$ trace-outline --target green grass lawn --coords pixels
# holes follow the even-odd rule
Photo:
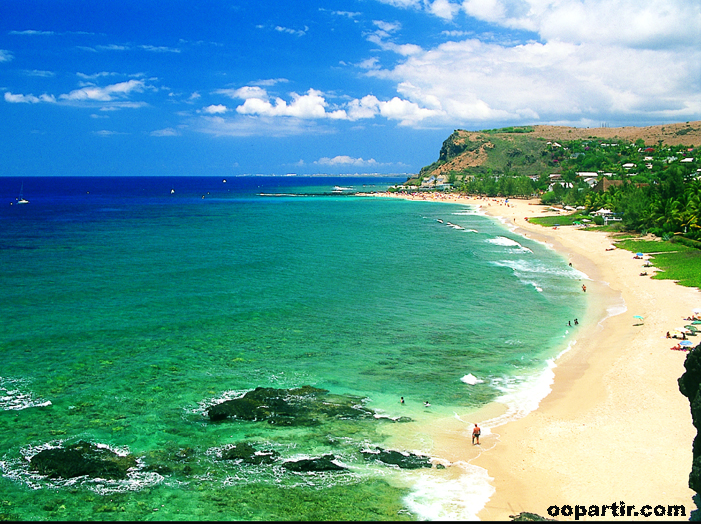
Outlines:
[[[651,264],[661,270],[651,278],[658,279],[669,279],[677,281],[682,286],[701,288],[701,251],[696,249],[684,246],[680,244],[666,241],[654,241],[635,239],[625,239],[616,242],[617,247],[628,250],[634,253],[640,252],[649,255]]]

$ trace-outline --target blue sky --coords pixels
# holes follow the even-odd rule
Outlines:
[[[189,1],[1,0],[0,11],[0,176],[73,175],[187,175],[413,173],[437,159],[441,143],[455,129],[485,129],[512,125],[551,124],[584,127],[644,125],[701,120],[701,3],[697,0],[361,0],[309,2],[193,0]]]

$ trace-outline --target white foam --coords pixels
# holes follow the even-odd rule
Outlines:
[[[21,410],[33,407],[43,407],[52,405],[51,401],[40,399],[35,399],[31,391],[27,391],[29,382],[25,379],[16,379],[0,377],[0,410]]]
[[[464,383],[471,385],[473,385],[484,382],[485,381],[477,378],[477,377],[470,373],[466,374],[468,375],[463,376],[460,380]]]
[[[472,520],[477,520],[477,513],[483,508],[496,490],[490,483],[492,479],[485,469],[462,462],[456,462],[444,470],[434,470],[417,473],[413,479],[411,493],[404,498],[405,506],[421,520],[451,520],[455,521]],[[456,479],[453,468],[459,468],[463,471]]]
[[[515,251],[519,252],[523,252],[532,253],[531,249],[523,246],[518,242],[512,239],[506,237],[500,236],[495,237],[497,238],[487,239],[485,242],[500,246],[514,248]]]
[[[475,207],[477,208],[464,210],[452,213],[452,215],[459,216],[483,216],[485,215],[484,211],[481,210],[480,206]]]
[[[507,410],[504,414],[489,420],[482,422],[483,434],[488,434],[491,428],[495,428],[513,420],[522,418],[536,409],[540,403],[551,391],[551,387],[554,381],[554,375],[555,361],[561,356],[568,351],[576,344],[576,340],[572,340],[565,349],[554,358],[546,361],[546,366],[542,371],[522,376],[492,379],[491,385],[503,393],[494,401],[507,405]]]

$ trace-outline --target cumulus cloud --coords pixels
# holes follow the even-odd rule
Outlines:
[[[359,167],[365,167],[378,165],[377,161],[373,159],[364,160],[363,158],[355,158],[345,155],[341,155],[331,158],[327,157],[323,157],[313,163],[326,166],[338,166],[345,165]]]
[[[292,100],[290,103],[277,96],[272,102],[263,88],[250,87],[237,90],[240,98],[244,98],[245,102],[236,108],[237,113],[244,115],[257,115],[273,117],[286,116],[304,119],[317,119],[321,118],[340,119],[347,118],[345,111],[341,110],[327,111],[328,104],[324,98],[323,93],[314,89],[310,89],[303,95],[292,93]]]
[[[460,125],[490,121],[524,122],[602,120],[640,118],[663,120],[699,118],[701,110],[701,4],[688,0],[651,0],[642,4],[634,0],[465,0],[447,6],[455,13],[456,6],[466,15],[501,27],[499,42],[493,34],[468,37],[460,31],[443,32],[452,40],[428,49],[414,49],[393,67],[370,69],[364,74],[394,81],[402,99],[384,109],[383,116],[392,116],[394,109],[408,113],[407,102],[417,104],[416,121],[435,119]],[[375,24],[379,29],[367,38],[387,50],[401,53],[402,44],[397,42],[392,29]],[[429,13],[436,2],[398,2],[388,2],[399,7],[422,9]],[[352,109],[370,111],[373,105],[358,104]],[[533,39],[523,40],[523,30],[532,32]],[[509,34],[519,39],[510,41]]]
[[[217,104],[219,105],[211,105],[207,107],[203,108],[203,112],[210,114],[222,114],[227,112],[228,108],[221,104]]]
[[[5,101],[11,103],[38,103],[42,102],[55,103],[56,101],[55,97],[52,95],[43,94],[37,97],[31,94],[27,95],[21,94],[14,94],[10,92],[5,92],[4,97]]]

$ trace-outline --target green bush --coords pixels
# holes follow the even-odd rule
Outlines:
[[[604,220],[602,216],[595,216],[594,219],[594,223],[599,226],[605,225],[604,224]]]
[[[677,243],[689,247],[697,249],[701,249],[701,242],[691,239],[679,235],[675,235],[669,240],[673,243]]]

